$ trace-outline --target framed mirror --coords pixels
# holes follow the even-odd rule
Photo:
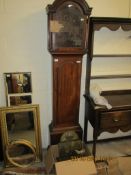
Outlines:
[[[13,106],[27,104],[31,104],[32,102],[32,87],[31,72],[15,72],[13,73],[4,73],[5,86],[6,96],[7,106]]]
[[[15,96],[10,96],[9,94],[8,99],[8,106],[14,106],[27,104],[31,104],[32,102],[32,96],[31,95],[27,95]]]
[[[14,159],[10,158],[15,156],[13,155],[16,154],[16,148],[21,146],[24,145],[23,147],[28,148],[29,148],[30,152],[32,152],[33,156],[33,158],[36,157],[35,160],[35,161],[39,161],[38,162],[42,160],[42,150],[41,141],[40,122],[39,109],[39,105],[25,104],[27,105],[23,105],[11,107],[6,107],[0,108],[1,129],[1,130],[3,146],[3,149],[5,164],[7,166],[11,165],[14,160]],[[20,140],[23,140],[21,144],[20,145],[20,141],[17,145],[10,146],[15,142]],[[19,161],[22,159],[23,155],[19,155]],[[27,164],[30,164],[26,159],[25,162],[28,162]],[[14,162],[17,164],[19,162]],[[10,152],[11,149],[11,154],[9,154]],[[31,144],[27,144],[27,142],[29,143]],[[32,158],[31,161],[32,163]],[[9,149],[10,147],[10,151]]]

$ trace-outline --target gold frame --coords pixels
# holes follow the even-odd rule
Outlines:
[[[9,155],[8,151],[12,145],[14,145],[21,144],[26,146],[30,148],[31,152],[32,151],[35,158],[36,160],[36,152],[34,147],[31,142],[27,141],[29,140],[20,139],[20,140],[13,141],[11,144],[7,145],[6,151],[4,152],[6,152],[6,156],[10,163],[15,166],[23,168],[26,167],[30,166],[33,162],[33,161],[27,164],[22,165],[14,161]]]
[[[6,115],[7,113],[11,113],[28,112],[33,112],[34,120],[35,136],[35,145],[33,145],[35,149],[36,155],[36,162],[38,162],[42,161],[42,150],[41,135],[40,124],[40,120],[39,105],[37,104],[31,105],[33,104],[26,104],[28,105],[24,105],[9,107],[4,107],[0,108],[0,114],[1,130],[2,140],[3,148],[3,152],[5,164],[6,167],[10,166],[10,164],[9,160],[6,155],[6,151],[5,149],[10,145],[12,141],[9,140],[8,131],[6,121]],[[21,138],[18,139],[13,141],[18,141],[19,139],[23,139]]]

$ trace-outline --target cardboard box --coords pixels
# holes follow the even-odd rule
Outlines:
[[[84,158],[79,158],[75,160],[70,160],[58,162],[55,163],[56,169],[56,174],[59,175],[96,175],[97,173],[95,165],[93,160],[92,160],[88,157],[82,157]]]
[[[64,161],[57,162],[57,157],[58,159],[59,155],[58,145],[52,145],[48,148],[47,153],[45,159],[45,164],[46,170],[48,174],[54,174],[56,172],[57,175],[81,175],[79,174],[86,175],[96,175],[96,168],[93,159],[94,158],[90,156],[86,157],[82,157],[78,158],[79,157],[73,157],[72,159]]]

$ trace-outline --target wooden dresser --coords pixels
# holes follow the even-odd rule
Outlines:
[[[123,56],[123,60],[126,57],[131,57],[131,54],[126,54],[122,55],[118,53],[113,55],[108,53],[99,55],[95,55],[94,52],[94,35],[95,31],[99,31],[101,28],[105,27],[112,31],[116,31],[120,29],[120,28],[124,31],[131,31],[131,19],[129,18],[119,18],[99,17],[90,17],[89,32],[88,48],[87,61],[86,75],[85,96],[85,118],[84,125],[85,123],[84,130],[84,141],[87,142],[88,136],[87,130],[88,124],[89,121],[93,128],[93,154],[95,157],[96,151],[96,142],[98,137],[102,132],[106,131],[112,133],[114,133],[120,130],[124,132],[130,130],[131,128],[131,90],[122,90],[106,91],[101,93],[101,95],[105,97],[112,106],[112,109],[108,110],[106,107],[102,106],[95,105],[95,104],[91,98],[89,88],[90,90],[90,82],[93,77],[91,76],[92,64],[93,57],[102,57],[106,59],[107,58],[113,57],[113,59],[116,59]],[[95,78],[107,79],[118,78],[131,78],[131,75],[126,74],[124,75],[113,75],[110,73],[111,75],[98,75],[98,78],[96,72]],[[130,36],[127,37],[130,39]],[[107,42],[109,41],[105,41],[103,42]],[[104,48],[103,51],[104,53]]]
[[[120,130],[124,132],[129,131],[131,128],[131,92],[124,90],[126,91],[112,91],[112,93],[108,92],[102,95],[108,100],[109,104],[111,104],[112,108],[110,109],[108,109],[104,106],[100,106],[95,104],[90,96],[85,96],[86,101],[86,105],[88,109],[88,112],[85,114],[88,115],[88,119],[91,124],[93,128],[93,154],[95,157],[96,151],[96,142],[98,137],[102,132],[106,131],[112,133],[114,133]]]

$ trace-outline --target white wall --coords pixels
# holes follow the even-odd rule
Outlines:
[[[86,0],[91,7],[93,7],[92,16],[99,16],[114,17],[129,17],[130,13],[129,15],[129,6],[130,0]]]
[[[0,0],[0,106],[5,106],[5,97],[4,88],[3,73],[8,72],[14,72],[27,71],[32,73],[33,97],[33,104],[40,104],[40,113],[41,127],[42,139],[43,147],[47,147],[49,143],[48,126],[52,119],[52,79],[51,60],[51,56],[48,52],[47,47],[47,17],[45,8],[47,4],[52,3],[54,0]],[[99,4],[97,0],[89,0],[89,5],[93,7],[94,5],[93,15],[102,16],[108,16],[114,13],[114,16],[119,16],[128,17],[127,8],[128,10],[128,0],[111,0],[113,1],[105,0],[99,0]],[[86,59],[86,55],[83,60],[82,81],[81,93],[80,116],[80,123],[83,128],[84,122],[84,99],[83,97],[85,85]],[[89,132],[89,138],[93,137],[92,136],[92,130],[90,127]],[[111,2],[110,6],[110,10],[107,5]],[[103,5],[107,9],[103,11]]]
[[[51,120],[52,116],[51,95],[52,95],[51,74],[51,57],[47,49],[47,18],[44,1],[40,0],[0,0],[0,83],[0,106],[5,106],[5,98],[4,89],[3,72],[13,72],[28,71],[32,73],[33,97],[33,104],[40,104],[41,127],[42,139],[43,147],[46,147],[48,143],[48,125]]]

